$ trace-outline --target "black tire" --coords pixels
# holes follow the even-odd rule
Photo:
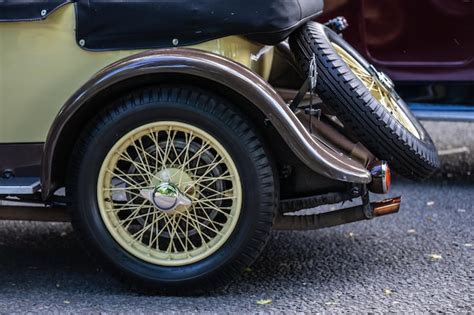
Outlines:
[[[369,69],[370,64],[341,37],[330,29],[319,23],[310,22],[294,33],[290,39],[290,44],[301,69],[307,73],[313,54],[316,56],[318,72],[317,92],[321,98],[333,111],[346,128],[374,154],[380,159],[388,161],[392,169],[401,175],[413,179],[421,179],[429,177],[439,166],[439,161],[436,148],[425,129],[413,115],[403,100],[399,99],[399,106],[419,133],[419,139],[406,128],[373,96],[369,90],[344,61],[331,43],[335,43],[362,65],[365,69]]]
[[[107,270],[111,270],[134,289],[149,292],[186,295],[200,293],[226,285],[233,280],[258,257],[269,239],[278,200],[278,184],[274,176],[273,167],[261,139],[249,121],[231,104],[213,93],[192,87],[168,87],[164,86],[138,90],[117,100],[95,118],[85,130],[76,146],[70,166],[70,181],[66,192],[71,196],[73,223],[85,245]],[[237,225],[228,239],[217,251],[207,258],[185,266],[166,266],[149,263],[132,255],[116,242],[106,228],[99,212],[97,185],[101,165],[110,150],[120,137],[140,126],[158,121],[176,121],[197,127],[212,135],[226,149],[236,165],[242,184],[242,206]]]

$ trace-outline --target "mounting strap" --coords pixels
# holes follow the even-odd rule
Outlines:
[[[294,113],[308,92],[310,92],[310,98],[311,96],[310,105],[311,108],[313,104],[312,99],[317,85],[317,78],[318,74],[317,69],[316,56],[313,54],[311,61],[310,61],[308,77],[304,82],[302,86],[293,100],[290,104],[289,107]]]

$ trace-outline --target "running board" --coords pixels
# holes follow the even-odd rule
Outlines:
[[[0,221],[6,220],[15,221],[29,221],[52,222],[70,222],[70,217],[67,208],[58,206],[52,207],[47,206],[43,205],[33,206],[20,206],[12,204],[2,205],[0,203]]]
[[[447,121],[470,122],[474,122],[474,105],[455,105],[441,104],[419,103],[408,103],[411,109],[416,117],[421,120],[440,121]]]
[[[32,195],[38,192],[41,189],[40,180],[38,177],[15,177],[10,179],[0,178],[0,195]]]

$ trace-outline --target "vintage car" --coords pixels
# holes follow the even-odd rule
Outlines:
[[[313,21],[323,12],[323,0],[223,1],[219,0],[193,1],[5,0],[0,3],[0,220],[71,221],[86,250],[130,284],[148,290],[182,293],[201,291],[228,283],[257,258],[268,240],[272,229],[316,229],[373,218],[397,212],[400,206],[400,197],[370,203],[369,192],[384,194],[390,189],[391,169],[403,176],[416,179],[429,177],[439,165],[436,149],[427,133],[395,91],[392,80],[370,64],[337,33],[343,27],[335,20],[324,25]],[[312,215],[299,215],[298,210],[360,199],[360,205]]]

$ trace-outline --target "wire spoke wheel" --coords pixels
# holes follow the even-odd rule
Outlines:
[[[105,158],[100,171],[97,192],[100,215],[113,238],[130,254],[150,263],[165,266],[184,266],[201,260],[213,254],[223,245],[233,232],[238,222],[242,205],[242,191],[240,178],[235,164],[228,152],[215,138],[202,129],[187,124],[171,121],[150,123],[129,132],[116,143]]]
[[[66,192],[71,196],[72,222],[86,250],[103,262],[104,270],[114,275],[131,287],[151,293],[181,294],[202,293],[227,285],[256,260],[269,239],[279,198],[276,171],[257,131],[237,105],[211,91],[188,85],[163,84],[135,89],[112,100],[85,128],[75,147]]]
[[[372,74],[354,58],[351,54],[336,43],[332,42],[333,46],[342,59],[349,67],[352,71],[362,82],[370,92],[396,119],[400,123],[410,132],[419,139],[421,138],[420,134],[415,126],[403,110],[398,103],[398,95],[391,89],[384,86],[376,76]]]

